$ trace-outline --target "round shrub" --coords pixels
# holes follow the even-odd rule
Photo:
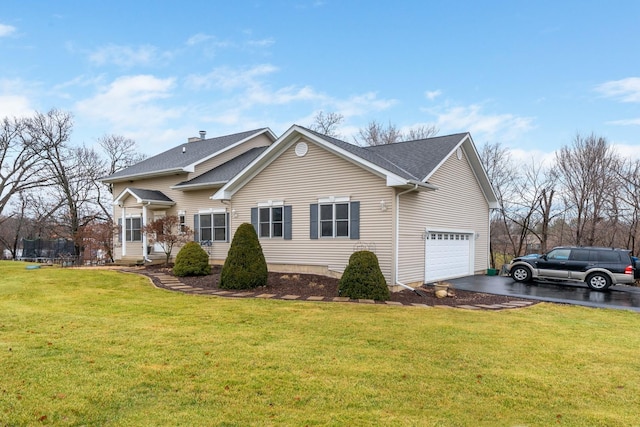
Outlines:
[[[359,299],[388,300],[390,296],[388,287],[385,279],[381,271],[377,257],[373,252],[367,251],[360,251],[352,253],[347,266],[339,282],[338,290],[340,295],[354,299]]]
[[[206,251],[201,247],[199,243],[191,241],[185,244],[177,254],[173,270],[174,275],[179,277],[188,276],[201,276],[211,274],[211,267],[209,263],[209,257]]]
[[[248,223],[243,223],[237,229],[234,236],[226,259],[221,272],[219,287],[225,289],[252,289],[261,286],[266,286],[268,279],[268,273],[266,261],[257,235],[253,226]]]

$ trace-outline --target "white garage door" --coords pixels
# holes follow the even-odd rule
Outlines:
[[[472,234],[451,232],[428,232],[426,237],[425,262],[425,283],[429,283],[437,281],[456,277],[460,277],[472,274],[471,269],[471,250]]]

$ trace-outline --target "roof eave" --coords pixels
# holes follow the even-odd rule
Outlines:
[[[220,182],[215,182],[195,184],[190,184],[180,185],[180,184],[168,187],[171,189],[187,191],[190,190],[206,189],[215,188],[219,188],[225,185],[229,181],[218,181]]]
[[[181,174],[193,172],[193,170],[189,170],[190,168],[187,167],[183,168],[177,168],[167,169],[159,171],[155,171],[150,173],[141,173],[122,176],[111,178],[107,177],[98,179],[99,182],[106,183],[113,183],[129,181],[140,179],[143,179],[159,177],[171,175]]]

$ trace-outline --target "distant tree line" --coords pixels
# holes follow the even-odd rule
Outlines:
[[[624,158],[613,149],[605,137],[594,134],[586,135],[577,134],[571,143],[560,148],[550,165],[514,159],[507,147],[499,143],[487,143],[481,150],[481,159],[498,199],[498,209],[491,212],[491,266],[528,253],[543,253],[558,245],[619,247],[630,249],[635,256],[640,253],[640,161]],[[352,141],[363,146],[372,146],[409,140],[433,137],[439,132],[433,125],[416,127],[404,132],[390,122],[387,126],[372,120],[367,126],[360,129]],[[332,137],[341,137],[338,129],[344,118],[341,114],[318,112],[309,128]]]
[[[71,144],[74,117],[68,112],[53,109],[45,113],[36,112],[30,117],[2,119],[0,134],[0,248],[14,258],[18,257],[20,241],[24,239],[67,239],[73,242],[75,258],[79,261],[83,260],[85,249],[93,251],[101,250],[107,258],[112,259],[113,241],[112,195],[108,186],[99,182],[98,179],[139,161],[145,157],[137,152],[134,141],[118,135],[105,135],[97,140],[99,148]]]
[[[533,161],[520,161],[513,158],[507,148],[499,143],[487,144],[482,148],[481,157],[489,178],[497,195],[499,208],[492,213],[491,223],[492,265],[526,253],[543,253],[558,245],[619,247],[630,249],[634,255],[639,253],[640,194],[637,189],[640,184],[640,160],[625,159],[613,149],[606,138],[594,134],[586,135],[577,134],[571,143],[562,147],[556,153],[552,163],[547,165],[537,164]]]

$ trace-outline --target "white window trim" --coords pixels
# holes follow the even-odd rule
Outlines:
[[[213,214],[226,213],[228,209],[224,208],[210,208],[208,209],[202,209],[198,210],[198,214]]]
[[[350,197],[332,197],[325,199],[319,199],[318,208],[318,237],[321,239],[350,239],[351,233],[351,210]],[[348,232],[346,236],[337,236],[337,230],[336,205],[346,203],[348,211],[346,220]],[[322,206],[332,206],[332,236],[322,236],[322,225],[323,221],[321,216]],[[344,222],[345,218],[338,221]],[[324,202],[320,202],[320,200],[324,200]],[[328,222],[328,220],[324,220],[324,222]],[[328,201],[332,199],[334,201]]]
[[[258,202],[257,206],[260,208],[269,207],[277,207],[284,206],[284,201],[280,200],[275,201],[269,200],[265,202]]]
[[[338,197],[334,196],[330,196],[326,198],[318,198],[318,204],[322,204],[341,203],[350,202],[350,196],[344,196]]]
[[[284,239],[284,202],[274,202],[270,205],[264,205],[258,204],[258,234],[259,238],[268,239]],[[282,234],[279,236],[273,236],[273,208],[282,208],[281,216],[282,214],[282,219],[280,222],[282,225]],[[268,220],[269,228],[269,236],[263,236],[260,234],[261,230],[261,226],[264,222],[261,221],[260,214],[260,209],[269,209],[269,222]]]

